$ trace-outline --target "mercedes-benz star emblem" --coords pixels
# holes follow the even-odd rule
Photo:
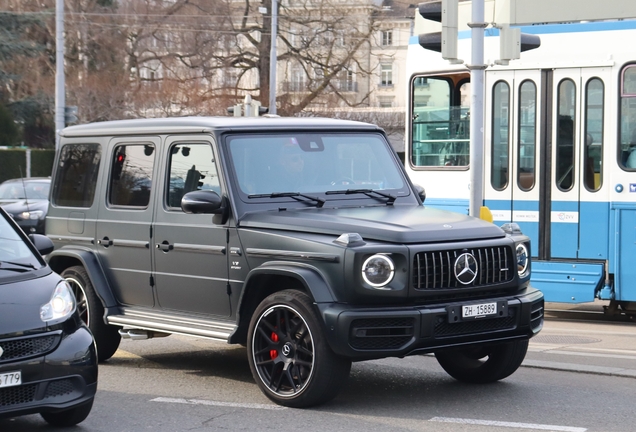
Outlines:
[[[284,354],[287,358],[290,355],[291,351],[291,347],[289,344],[285,344],[284,346],[283,344],[282,350],[283,356]]]
[[[474,257],[471,253],[464,253],[456,259],[454,266],[454,273],[456,278],[461,284],[466,285],[470,284],[474,281],[476,277],[478,272],[478,268],[477,263]]]

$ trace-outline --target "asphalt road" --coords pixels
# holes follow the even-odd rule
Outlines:
[[[123,341],[117,354],[109,361],[100,365],[99,389],[93,410],[87,420],[72,430],[97,432],[254,431],[441,431],[525,431],[540,430],[573,432],[598,431],[633,431],[633,396],[636,385],[636,323],[579,317],[575,314],[549,311],[543,331],[533,340],[523,366],[508,379],[489,385],[469,385],[456,382],[445,373],[432,356],[416,356],[403,359],[388,359],[354,364],[347,386],[335,400],[320,407],[302,410],[282,408],[271,403],[257,388],[250,373],[245,349],[205,340],[178,336],[144,341]],[[55,431],[36,415],[0,421],[0,431]]]

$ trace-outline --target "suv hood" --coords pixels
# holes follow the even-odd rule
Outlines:
[[[240,221],[240,227],[308,232],[338,236],[345,233],[358,233],[366,240],[374,240],[406,244],[413,243],[431,243],[443,241],[478,240],[504,237],[505,233],[495,225],[479,219],[457,213],[420,206],[405,206],[396,205],[358,208],[315,208],[253,213],[245,215]]]

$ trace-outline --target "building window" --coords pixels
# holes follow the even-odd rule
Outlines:
[[[393,98],[380,98],[378,99],[379,107],[382,108],[389,108],[393,107]]]
[[[389,31],[382,31],[382,46],[392,46],[393,44],[393,34],[392,30],[387,30]]]
[[[393,68],[392,64],[382,64],[381,67],[381,78],[380,85],[383,86],[392,86],[393,84],[392,76],[393,74]]]

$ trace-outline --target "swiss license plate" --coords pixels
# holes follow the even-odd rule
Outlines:
[[[0,372],[0,388],[15,386],[22,384],[21,379],[21,371],[12,371],[10,372]]]
[[[465,305],[462,306],[462,318],[468,318],[495,315],[497,314],[497,305],[496,301],[491,303]]]

